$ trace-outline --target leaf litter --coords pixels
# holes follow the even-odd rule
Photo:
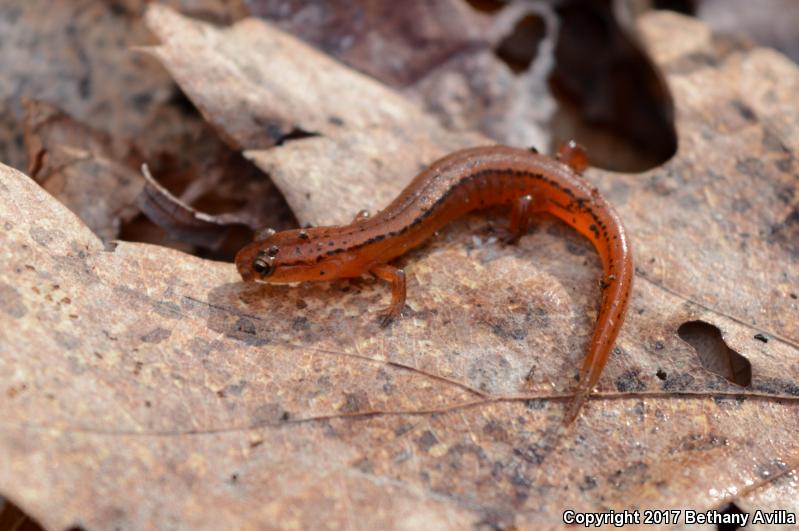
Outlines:
[[[48,527],[146,527],[173,521],[189,527],[242,527],[274,524],[319,527],[399,527],[419,522],[444,528],[558,525],[564,507],[589,510],[657,507],[710,509],[734,501],[748,507],[786,507],[795,496],[797,400],[796,254],[790,238],[796,204],[796,66],[772,51],[744,47],[723,53],[703,25],[671,14],[643,16],[639,27],[675,98],[680,148],[674,160],[641,175],[589,171],[587,175],[619,209],[634,242],[638,278],[628,320],[594,398],[568,433],[553,443],[546,436],[558,422],[589,337],[598,295],[598,263],[589,245],[558,223],[543,219],[517,246],[504,246],[491,237],[500,220],[490,215],[472,215],[400,261],[408,274],[411,315],[384,332],[372,315],[388,298],[385,286],[370,280],[286,287],[242,285],[230,264],[209,261],[160,246],[119,241],[112,252],[79,218],[22,174],[4,166],[0,175],[0,224],[3,243],[0,374],[6,391],[0,431],[0,490]],[[424,164],[456,146],[488,141],[475,133],[451,133],[396,92],[341,66],[263,21],[245,20],[224,30],[153,5],[145,19],[162,44],[152,50],[220,135],[271,175],[301,223],[346,222],[361,208],[378,209]],[[709,371],[676,330],[688,320],[716,325],[726,343],[752,364],[752,383],[746,390]]]

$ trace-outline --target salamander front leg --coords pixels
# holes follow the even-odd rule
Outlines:
[[[400,317],[405,304],[406,296],[406,279],[404,271],[388,264],[380,264],[369,271],[378,278],[390,282],[392,286],[392,298],[390,306],[381,312],[381,327],[386,327],[396,318]]]
[[[508,227],[509,234],[508,243],[514,243],[528,231],[534,201],[532,196],[528,194],[518,198],[514,203],[511,211],[509,229]]]
[[[557,158],[569,166],[576,173],[581,174],[588,166],[588,158],[586,150],[574,140],[570,140],[570,141],[561,145],[558,151]]]

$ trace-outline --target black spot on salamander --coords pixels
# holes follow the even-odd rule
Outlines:
[[[588,227],[597,239],[599,238],[599,231],[598,227],[594,224],[592,224]]]
[[[325,275],[325,271],[320,271],[320,276],[324,276]]]
[[[316,262],[318,263],[322,261],[323,260],[323,256],[322,255],[318,255],[316,258]]]
[[[329,247],[333,247],[335,245],[334,241],[329,241],[328,244]]]

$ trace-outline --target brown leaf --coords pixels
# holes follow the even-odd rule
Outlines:
[[[734,34],[746,34],[763,46],[773,47],[790,57],[795,61],[799,61],[799,37],[795,29],[799,23],[799,6],[791,0],[765,0],[755,4],[741,0],[702,0],[695,8],[698,18],[719,33]]]
[[[339,0],[317,3],[276,0],[251,1],[252,14],[264,17],[342,62],[397,89],[418,102],[449,128],[480,131],[501,143],[530,146],[554,151],[559,143],[578,137],[590,150],[594,166],[621,171],[640,171],[662,163],[673,155],[677,145],[668,90],[630,28],[621,23],[627,2],[465,2],[458,0],[378,2],[363,0]]]
[[[159,0],[159,3],[169,6],[187,15],[219,24],[228,24],[247,16],[249,12],[247,5],[252,0]],[[129,15],[141,16],[146,10],[151,0],[116,0],[114,4],[115,8],[126,11]]]
[[[514,3],[492,16],[461,0],[408,0],[401,2],[379,2],[344,0],[316,3],[261,0],[251,3],[253,14],[270,20],[288,33],[297,36],[340,61],[383,82],[417,101],[449,127],[460,130],[477,130],[501,142],[546,148],[550,138],[546,127],[555,109],[554,101],[549,92],[547,81],[553,61],[553,42],[557,27],[554,11],[544,4]],[[541,31],[525,39],[523,65],[515,70],[508,65],[507,44],[524,31],[517,27],[529,19],[540,25]]]
[[[179,160],[171,153],[165,153],[155,159],[159,174],[173,189],[182,190],[177,196],[145,171],[146,184],[136,203],[150,220],[167,231],[171,238],[217,252],[220,258],[231,260],[238,249],[251,240],[254,232],[267,227],[280,230],[296,226],[296,222],[285,201],[270,179],[243,157],[220,142],[217,137],[209,138],[203,133],[202,148],[189,150],[197,156],[193,161]],[[187,154],[181,153],[179,159],[185,158]]]
[[[243,224],[239,218],[230,215],[212,216],[198,211],[176,197],[154,179],[145,164],[141,169],[145,178],[145,185],[142,192],[137,199],[137,204],[142,210],[155,224],[166,229],[172,238],[213,249],[218,248],[227,236],[231,226]]]
[[[388,301],[386,286],[370,280],[295,286],[245,287],[230,264],[211,262],[160,247],[122,242],[110,253],[83,223],[25,176],[4,166],[0,171],[0,283],[0,391],[0,490],[48,528],[259,527],[343,528],[561,526],[563,509],[693,508],[704,511],[734,501],[746,507],[791,507],[798,494],[790,472],[798,467],[799,388],[796,251],[784,236],[794,229],[799,70],[782,56],[762,48],[719,53],[704,26],[683,17],[654,13],[640,24],[674,94],[680,145],[676,158],[644,175],[586,174],[616,203],[633,241],[639,273],[629,315],[596,396],[568,432],[556,431],[587,343],[599,294],[598,263],[588,244],[561,225],[545,220],[515,247],[492,239],[492,226],[506,222],[489,214],[468,217],[400,261],[408,276],[410,315],[387,330],[380,329],[374,312]],[[461,142],[403,98],[323,57],[260,22],[248,21],[222,32],[155,7],[147,17],[167,42],[156,51],[215,127],[285,173],[277,181],[302,220],[344,220],[363,204],[374,209],[429,159]],[[752,364],[752,383],[745,389],[710,371],[677,331],[685,321],[705,321],[719,328],[722,340]],[[275,145],[275,138],[254,126],[253,115],[290,132],[296,128],[321,135]],[[253,50],[295,83],[293,92],[261,73],[262,64],[241,50]],[[336,111],[344,127],[325,122]]]
[[[470,7],[467,3],[454,0],[442,0],[435,2],[412,0],[400,3],[384,2],[357,2],[342,0],[314,4],[298,1],[282,2],[274,0],[251,1],[253,15],[274,21],[281,29],[314,44],[317,48],[354,68],[395,87],[411,85],[427,75],[454,55],[470,52],[473,48],[491,45],[491,19]]]
[[[138,213],[134,200],[143,188],[143,180],[135,169],[141,158],[133,146],[119,142],[113,142],[107,134],[94,130],[80,123],[50,104],[28,99],[25,104],[27,114],[25,128],[25,137],[29,163],[28,174],[45,189],[79,216],[103,241],[108,242],[117,237],[122,223],[129,221]]]
[[[143,60],[128,48],[134,44],[141,44],[150,38],[140,19],[133,19],[115,8],[114,2],[52,2],[48,0],[6,0],[0,6],[0,34],[3,38],[0,48],[0,63],[4,67],[0,82],[0,160],[18,168],[25,168],[25,149],[22,136],[24,115],[22,97],[48,101],[90,127],[109,132],[113,137],[142,138],[149,121],[157,110],[172,95],[172,81],[151,61]]]
[[[147,13],[148,24],[165,44],[148,50],[165,64],[197,106],[222,135],[272,177],[302,224],[328,224],[349,221],[359,210],[388,202],[425,163],[458,147],[489,141],[477,135],[451,133],[399,94],[367,77],[349,70],[298,40],[261,21],[249,18],[223,31],[187,18],[160,6],[153,6]],[[369,160],[362,155],[367,152],[373,153]],[[280,144],[282,149],[267,149]]]

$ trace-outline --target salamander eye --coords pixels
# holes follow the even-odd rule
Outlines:
[[[253,268],[257,273],[263,277],[269,276],[273,273],[275,268],[272,260],[261,258],[259,257],[254,260],[253,264]]]

